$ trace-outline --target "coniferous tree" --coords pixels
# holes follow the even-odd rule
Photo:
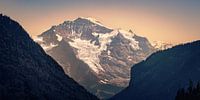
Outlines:
[[[186,91],[184,88],[182,88],[177,91],[177,96],[176,94],[175,100],[200,100],[200,82],[198,82],[196,86],[194,86],[192,81],[191,80],[189,86]]]

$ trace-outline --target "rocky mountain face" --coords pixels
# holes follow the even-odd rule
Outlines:
[[[60,65],[49,56],[45,52],[39,45],[32,40],[24,29],[16,22],[12,20],[8,17],[0,14],[0,72],[0,100],[37,100],[35,99],[43,100],[96,100],[97,98],[88,92],[81,86],[72,79],[65,74]]]
[[[84,18],[80,17],[75,20],[71,21],[66,21],[59,25],[51,27],[50,29],[40,35],[35,39],[43,48],[47,53],[51,56],[60,64],[61,64],[66,74],[73,78],[75,80],[91,92],[100,97],[101,98],[106,98],[110,97],[118,92],[127,86],[129,82],[130,76],[130,70],[132,65],[137,63],[143,60],[153,52],[156,50],[154,48],[145,37],[138,36],[131,31],[125,31],[121,29],[111,29],[106,27],[96,20],[91,18]]]
[[[200,79],[200,41],[197,41],[190,43],[176,46],[166,50],[157,52],[153,54],[144,61],[133,66],[131,72],[131,80],[128,87],[118,94],[111,99],[114,100],[123,100],[121,99],[128,100],[174,100],[176,95],[176,92],[181,88],[185,88],[189,86],[189,81],[194,81],[192,82],[197,83]]]

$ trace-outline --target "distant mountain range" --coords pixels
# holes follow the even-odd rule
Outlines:
[[[131,30],[127,31],[120,29],[111,29],[105,26],[101,23],[95,19],[91,18],[85,18],[81,17],[71,21],[66,21],[63,23],[52,27],[48,30],[43,33],[36,38],[35,37],[35,41],[39,43],[47,53],[55,59],[62,66],[65,71],[65,73],[82,85],[91,92],[101,98],[106,98],[110,97],[118,92],[127,86],[129,82],[130,76],[130,72],[131,66],[143,60],[158,49],[153,47],[147,38],[139,36],[132,32]]]
[[[72,79],[65,74],[61,66],[49,56],[48,56],[40,46],[31,39],[27,33],[19,24],[8,17],[1,14],[0,15],[0,56],[0,99],[3,100],[95,100],[98,98],[88,92],[81,86]]]
[[[157,50],[165,50],[169,48],[172,48],[174,45],[170,43],[166,43],[161,41],[154,41],[151,43],[153,47]]]
[[[166,100],[175,100],[176,95],[177,91],[181,88],[185,88],[189,86],[189,81],[194,81],[192,82],[197,83],[200,79],[200,40],[193,42],[176,46],[166,50],[157,52],[152,54],[152,55],[145,60],[139,63],[132,67],[131,74],[131,80],[128,87],[118,94],[113,97],[112,100]],[[197,100],[197,98],[193,98],[195,99],[189,99],[192,100]],[[185,96],[187,97],[192,97],[191,95]],[[183,97],[185,97],[182,95],[177,95]],[[190,89],[188,89],[192,91],[194,90]],[[183,99],[186,100],[184,99],[188,100],[188,98]],[[195,96],[197,95],[194,92]]]

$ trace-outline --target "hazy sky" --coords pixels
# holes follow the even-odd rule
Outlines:
[[[92,17],[98,20],[106,26],[113,28],[122,28],[126,30],[132,29],[138,35],[147,37],[150,41],[156,40],[175,43],[185,42],[200,39],[200,0],[0,0],[0,9],[1,13],[5,14],[18,21],[33,37],[43,32],[48,29],[53,25],[56,25],[62,23],[66,20],[73,20],[80,16],[85,17]]]

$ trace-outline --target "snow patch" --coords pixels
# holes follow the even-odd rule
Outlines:
[[[106,51],[107,50],[107,46],[111,43],[112,40],[111,39],[118,34],[117,33],[116,31],[112,31],[114,32],[104,34],[100,33],[91,33],[95,36],[98,36],[99,41],[100,45],[96,45],[94,44],[95,42],[90,43],[92,42],[89,40],[82,40],[79,38],[75,38],[71,40],[74,42],[69,42],[69,44],[73,47],[77,49],[77,58],[81,59],[83,61],[88,64],[91,69],[98,74],[100,70],[101,71],[106,71],[101,67],[100,62],[99,56],[101,55],[102,51]]]
[[[99,47],[100,51],[106,51],[107,50],[107,46],[112,42],[112,38],[116,36],[117,34],[117,32],[116,31],[112,31],[112,32],[104,34],[100,33],[91,33],[95,36],[99,36],[98,40],[99,38],[100,48]]]
[[[62,39],[62,36],[61,36],[57,34],[56,34],[58,42],[59,41],[63,40]]]
[[[33,41],[38,42],[44,42],[43,39],[43,37],[37,37],[33,39],[35,40]]]
[[[107,53],[108,53],[108,56],[110,56],[111,52],[109,49]]]
[[[109,83],[108,82],[108,80],[106,79],[102,80],[101,80],[98,82],[105,84]]]
[[[123,30],[120,29],[119,31],[124,37],[130,41],[130,44],[128,44],[132,46],[131,47],[135,50],[140,50],[141,48],[139,46],[139,42],[137,41],[133,38],[135,34],[127,31]]]
[[[41,47],[46,51],[47,51],[59,45],[57,44],[50,43],[50,45],[41,44]]]
[[[33,39],[35,40],[34,41],[40,44],[41,47],[46,51],[47,51],[57,46],[59,45],[57,44],[50,43],[50,45],[48,45],[44,44],[44,42],[43,37],[37,37]]]
[[[80,38],[71,39],[73,40],[73,42],[69,42],[69,43],[72,47],[76,48],[78,53],[77,54],[77,58],[81,59],[83,61],[88,64],[91,69],[96,73],[97,73],[98,75],[99,71],[104,71],[104,70],[99,63],[100,63],[99,57],[98,57],[101,53],[99,49],[99,46],[94,45],[94,43],[90,43],[90,41],[88,40],[81,40]]]

